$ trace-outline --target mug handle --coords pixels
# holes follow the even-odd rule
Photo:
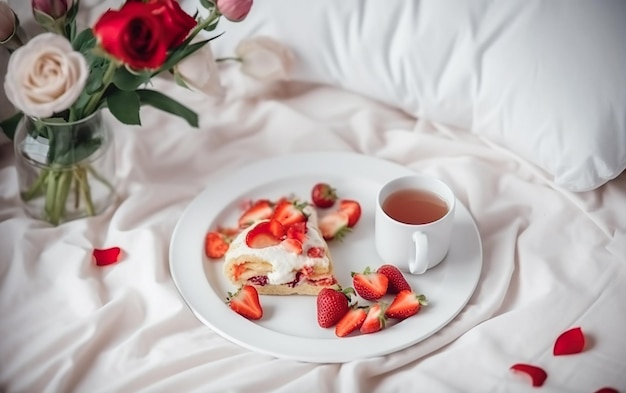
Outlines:
[[[425,273],[428,268],[428,238],[425,232],[417,231],[413,233],[412,237],[415,247],[415,258],[409,261],[409,269],[410,273],[415,274],[421,274]]]

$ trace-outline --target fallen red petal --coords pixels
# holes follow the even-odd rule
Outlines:
[[[619,393],[618,390],[615,389],[610,387],[604,387],[594,392],[595,393]]]
[[[582,352],[584,348],[585,344],[585,338],[581,328],[577,327],[566,331],[559,336],[554,343],[553,354],[555,356],[575,354]]]
[[[524,373],[530,376],[532,380],[532,386],[537,387],[542,386],[547,378],[547,374],[544,370],[539,367],[528,364],[517,363],[511,366],[511,370]]]
[[[106,249],[93,249],[93,256],[95,259],[97,266],[104,266],[112,264],[118,262],[122,250],[118,247],[113,247]]]

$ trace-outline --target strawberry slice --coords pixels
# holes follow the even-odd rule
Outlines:
[[[577,327],[568,330],[562,333],[556,340],[554,344],[553,351],[553,355],[557,356],[575,354],[582,352],[585,346],[585,337],[581,328]]]
[[[263,310],[260,301],[258,293],[255,287],[251,285],[242,285],[234,294],[229,292],[226,301],[230,308],[247,319],[256,320],[261,319],[263,315]]]
[[[418,313],[421,307],[428,304],[426,297],[422,294],[418,295],[411,290],[406,290],[406,289],[399,292],[385,311],[385,316],[389,318],[404,319],[409,317]]]
[[[359,220],[361,216],[362,212],[359,202],[349,199],[344,199],[339,201],[338,211],[346,213],[348,217],[348,227],[353,228]]]
[[[616,389],[611,387],[604,387],[595,391],[594,393],[618,393],[620,392]]]
[[[268,227],[270,232],[278,239],[283,239],[285,236],[285,228],[279,221],[271,219],[270,218]]]
[[[261,220],[270,218],[274,212],[273,205],[269,200],[265,199],[261,199],[252,203],[242,214],[239,218],[238,222],[239,228],[244,228],[256,222]]]
[[[387,320],[385,316],[386,304],[381,302],[382,303],[376,303],[370,306],[369,307],[366,318],[360,328],[360,332],[366,334],[373,333],[381,330],[385,327]]]
[[[282,232],[277,231],[278,225],[270,219],[269,221],[263,221],[250,230],[246,235],[246,244],[251,248],[264,248],[280,244],[281,240],[281,236],[276,236]]]
[[[380,266],[376,271],[383,274],[388,277],[389,283],[387,293],[392,294],[396,294],[403,290],[410,290],[412,289],[410,285],[405,278],[402,272],[394,265],[389,264],[385,264]]]
[[[325,251],[323,247],[312,247],[307,250],[307,256],[311,258],[320,258],[324,257],[325,253]]]
[[[281,243],[282,246],[288,251],[295,254],[299,255],[303,253],[303,249],[302,244],[299,240],[291,238],[285,238]]]
[[[361,328],[367,316],[367,312],[364,307],[360,307],[356,306],[349,308],[347,312],[338,322],[335,327],[335,332],[336,336],[340,337],[344,337],[348,335],[354,331]]]
[[[121,254],[121,247],[112,247],[105,249],[93,249],[92,254],[95,260],[96,266],[106,266],[118,262]]]
[[[208,231],[205,237],[205,253],[208,258],[213,259],[217,259],[222,258],[229,248],[230,238],[220,232],[216,231]]]
[[[306,202],[300,203],[297,201],[291,201],[283,199],[276,205],[271,218],[279,221],[287,230],[291,225],[302,222],[306,222],[308,217],[302,210],[308,205]]]
[[[329,241],[334,239],[341,241],[347,233],[351,230],[348,226],[349,219],[347,213],[336,211],[323,216],[319,221],[318,227],[324,239]]]
[[[298,222],[290,226],[289,226],[286,232],[286,237],[289,238],[298,240],[302,243],[306,242],[307,237],[306,232],[307,234],[308,229],[305,222]]]
[[[371,271],[368,265],[362,273],[354,272],[351,273],[354,288],[358,295],[367,300],[378,300],[386,294],[388,286],[388,279],[384,274]]]
[[[348,312],[351,298],[354,293],[354,289],[349,287],[344,289],[323,288],[316,297],[317,320],[320,327],[325,328],[333,326]]]
[[[336,190],[327,183],[318,183],[313,186],[311,193],[311,200],[314,205],[319,208],[328,208],[334,205],[337,198]]]
[[[511,366],[510,369],[516,372],[523,373],[531,377],[532,382],[532,386],[537,387],[542,386],[547,378],[547,373],[541,368],[533,365],[527,364],[519,363]]]

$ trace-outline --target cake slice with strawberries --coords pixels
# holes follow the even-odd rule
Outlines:
[[[255,214],[243,213],[240,223],[244,228],[231,242],[225,255],[224,274],[235,286],[254,285],[259,294],[272,295],[316,295],[324,288],[338,288],[337,281],[334,275],[331,257],[327,244],[319,230],[317,216],[314,206],[307,202],[285,198],[272,205],[272,209],[258,208],[251,209]]]

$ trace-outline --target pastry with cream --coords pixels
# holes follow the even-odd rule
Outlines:
[[[337,281],[334,275],[332,259],[327,244],[319,230],[317,217],[314,207],[308,203],[292,199],[283,199],[273,207],[271,215],[246,223],[246,227],[232,240],[225,255],[224,274],[233,284],[240,286],[245,284],[254,285],[260,294],[271,295],[317,295],[324,287],[338,288]]]

